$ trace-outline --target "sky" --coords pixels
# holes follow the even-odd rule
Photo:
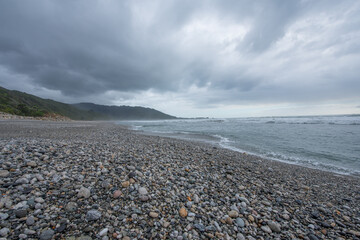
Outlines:
[[[360,114],[360,0],[291,0],[221,0],[217,1],[167,0],[138,1],[134,0],[36,0],[32,1],[14,0],[0,0],[0,86],[68,103],[89,102],[108,105],[125,105],[150,107],[178,117],[233,117],[344,114]]]

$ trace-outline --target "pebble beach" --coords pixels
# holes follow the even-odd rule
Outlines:
[[[201,143],[146,135],[109,122],[44,121],[30,120],[0,120],[0,192],[0,239],[67,239],[71,240],[110,239],[258,239],[360,239],[360,178],[321,171],[269,160]]]

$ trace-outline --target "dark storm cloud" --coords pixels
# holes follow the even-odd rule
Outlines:
[[[18,85],[26,83],[42,88],[60,91],[63,97],[103,96],[108,91],[128,92],[126,96],[150,89],[158,93],[173,92],[185,96],[188,89],[194,86],[203,90],[207,93],[186,97],[190,100],[203,103],[256,102],[322,101],[328,98],[354,97],[360,90],[359,76],[360,24],[360,7],[357,1],[252,1],[248,0],[238,1],[92,1],[85,0],[69,1],[24,1],[0,1],[0,70],[7,71],[3,75],[21,75]],[[1,79],[3,85],[6,79]]]

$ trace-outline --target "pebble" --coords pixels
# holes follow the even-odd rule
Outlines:
[[[232,210],[228,212],[228,216],[232,218],[235,218],[239,216],[239,213],[237,211],[233,210]]]
[[[27,166],[34,167],[38,166],[36,165],[38,164],[34,161],[29,161],[28,163],[27,161]]]
[[[77,196],[79,197],[77,198],[84,198],[86,199],[90,197],[91,193],[89,189],[84,187],[81,187],[79,191]]]
[[[25,234],[19,234],[19,239],[26,239],[28,236]]]
[[[35,222],[35,218],[32,216],[28,217],[26,220],[26,224],[29,226],[33,225]]]
[[[188,214],[186,209],[185,208],[181,208],[179,211],[180,216],[184,218],[187,217]]]
[[[236,222],[237,226],[241,227],[242,229],[245,225],[245,223],[243,219],[241,218],[236,218]]]
[[[225,220],[226,223],[230,225],[234,224],[233,223],[233,221],[231,217],[227,217]]]
[[[121,183],[123,188],[126,188],[130,186],[130,182],[129,181],[125,181]]]
[[[15,215],[17,218],[21,218],[26,217],[27,213],[27,210],[25,209],[18,209],[16,210],[15,211]]]
[[[2,228],[0,231],[0,236],[5,237],[9,234],[10,230],[9,228]]]
[[[261,226],[261,228],[264,232],[268,233],[272,233],[272,229],[271,231],[270,227],[266,226]]]
[[[280,224],[277,223],[273,221],[268,221],[268,223],[267,223],[271,230],[275,232],[281,232],[281,228]]]
[[[92,210],[88,211],[86,215],[86,219],[89,221],[95,221],[101,218],[102,214],[99,211],[95,210]]]
[[[39,197],[37,198],[35,198],[35,202],[40,203],[44,203],[45,201],[43,198]]]
[[[147,189],[143,187],[139,187],[138,191],[140,195],[147,195],[148,193]]]
[[[113,199],[114,197],[115,199],[120,197],[122,194],[123,193],[119,190],[115,190],[117,191],[114,191],[113,195]]]
[[[68,212],[75,212],[78,208],[78,204],[75,202],[70,202],[66,205],[65,210]]]
[[[4,178],[9,176],[10,174],[10,172],[6,170],[0,170],[0,177]]]
[[[109,229],[107,228],[102,229],[99,233],[99,236],[104,236],[108,233]]]
[[[49,229],[42,231],[39,238],[41,240],[48,240],[52,239],[53,236],[55,232],[53,230]]]
[[[155,212],[151,212],[150,211],[149,216],[153,218],[157,218],[159,215],[159,214]]]

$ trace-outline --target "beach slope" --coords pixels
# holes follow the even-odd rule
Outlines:
[[[54,122],[23,120],[1,120],[0,125],[0,189],[1,193],[0,208],[1,227],[0,237],[11,239],[27,238],[44,239],[113,239],[268,239],[360,239],[360,183],[359,178],[320,171],[268,160],[204,144],[151,136],[146,136],[111,123],[101,122]]]

